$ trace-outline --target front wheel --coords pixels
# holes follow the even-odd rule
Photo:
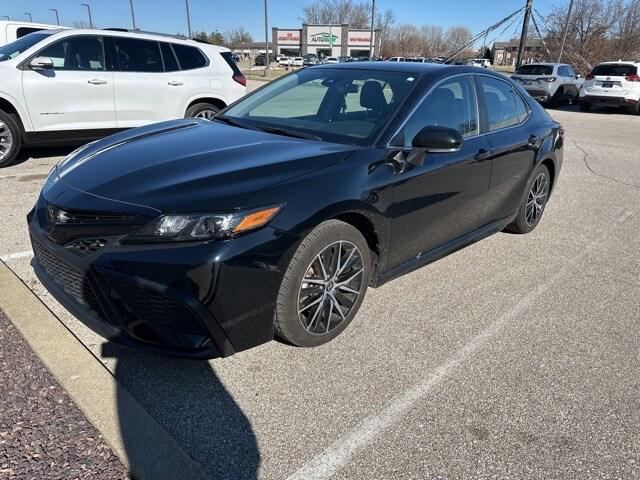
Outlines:
[[[371,267],[371,257],[367,242],[361,233],[351,225],[337,220],[329,220],[319,225],[301,242],[288,267],[279,291],[274,319],[274,328],[278,336],[294,345],[302,347],[314,347],[328,342],[344,331],[354,318],[364,299],[369,282]]]
[[[541,218],[547,203],[549,195],[551,183],[550,174],[548,168],[543,165],[539,165],[532,176],[533,180],[529,186],[527,193],[522,201],[516,217],[506,230],[514,233],[523,234],[528,233],[535,229]]]
[[[19,126],[14,117],[1,110],[0,111],[0,168],[8,166],[15,160],[21,149],[21,131]]]
[[[220,110],[219,108],[212,104],[208,103],[198,103],[191,106],[186,110],[185,118],[200,118],[208,120],[212,120],[215,116]]]

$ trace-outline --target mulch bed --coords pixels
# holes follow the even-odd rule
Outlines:
[[[128,472],[111,450],[97,430],[92,426],[5,316],[0,310],[0,479],[38,480],[63,479],[130,479]]]

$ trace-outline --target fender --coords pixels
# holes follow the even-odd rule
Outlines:
[[[0,94],[0,109],[2,101],[9,103],[17,113],[19,117],[22,124],[23,132],[33,131],[33,127],[29,116],[27,111],[23,109],[23,104],[18,100],[14,97],[3,91]]]

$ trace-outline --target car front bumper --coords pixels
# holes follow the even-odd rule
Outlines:
[[[83,323],[100,335],[115,343],[152,352],[197,359],[227,356],[273,339],[273,318],[278,291],[289,261],[299,242],[298,238],[268,227],[235,239],[226,241],[140,245],[124,245],[120,243],[121,236],[105,236],[97,241],[86,234],[82,240],[89,246],[80,252],[76,247],[77,241],[61,243],[53,240],[47,225],[46,202],[42,196],[28,218],[34,254],[32,264],[37,276],[54,297]]]

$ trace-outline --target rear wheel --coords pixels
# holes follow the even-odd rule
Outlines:
[[[584,101],[580,101],[579,104],[580,111],[584,112],[588,112],[589,111],[591,107],[588,103]]]
[[[545,208],[549,195],[551,183],[550,174],[548,168],[543,165],[539,165],[532,176],[533,180],[530,184],[527,192],[521,204],[516,217],[506,230],[514,233],[523,234],[528,233],[535,229],[541,218]]]
[[[198,103],[191,106],[186,110],[185,118],[200,118],[208,120],[212,120],[215,116],[221,109],[210,103]]]
[[[5,112],[0,109],[0,168],[8,166],[15,160],[21,149],[21,141],[22,137],[20,128],[14,116]]]
[[[318,346],[328,342],[345,330],[355,316],[364,299],[370,276],[371,257],[367,242],[359,231],[349,224],[335,220],[330,220],[319,225],[303,240],[293,257],[285,274],[278,296],[274,324],[276,335],[297,346],[304,347]]]
[[[640,115],[640,101],[632,105],[628,105],[627,108],[628,113],[632,114],[633,115]]]
[[[555,108],[560,106],[564,97],[564,87],[559,87],[555,93],[551,98],[549,101],[549,106]]]

